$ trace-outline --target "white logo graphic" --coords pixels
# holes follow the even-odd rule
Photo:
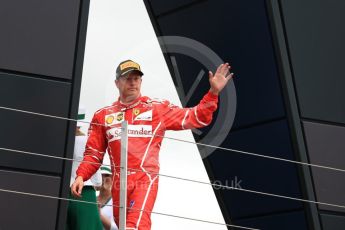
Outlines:
[[[151,110],[144,112],[135,117],[135,119],[133,120],[142,121],[152,121],[152,110]]]

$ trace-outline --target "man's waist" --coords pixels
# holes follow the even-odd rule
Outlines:
[[[133,175],[138,173],[142,173],[157,174],[159,173],[159,167],[151,167],[149,168],[141,168],[135,169],[133,168],[127,169],[127,174],[128,176]],[[117,169],[116,167],[115,174],[116,176],[120,176],[121,170],[121,169],[119,166]]]

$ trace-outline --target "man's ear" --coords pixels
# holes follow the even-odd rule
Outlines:
[[[119,88],[119,87],[118,83],[119,84],[118,80],[116,80],[114,81],[117,88]]]

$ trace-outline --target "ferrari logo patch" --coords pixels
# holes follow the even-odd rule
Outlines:
[[[133,112],[135,116],[139,115],[140,111],[139,109],[134,109]]]

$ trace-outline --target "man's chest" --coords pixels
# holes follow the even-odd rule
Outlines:
[[[154,106],[136,106],[136,107],[124,109],[117,108],[110,111],[105,115],[104,119],[106,130],[106,135],[109,142],[120,140],[122,131],[121,126],[122,122],[127,121],[128,123],[128,136],[138,138],[149,138],[153,136],[153,131],[157,126],[160,121],[158,113]]]

